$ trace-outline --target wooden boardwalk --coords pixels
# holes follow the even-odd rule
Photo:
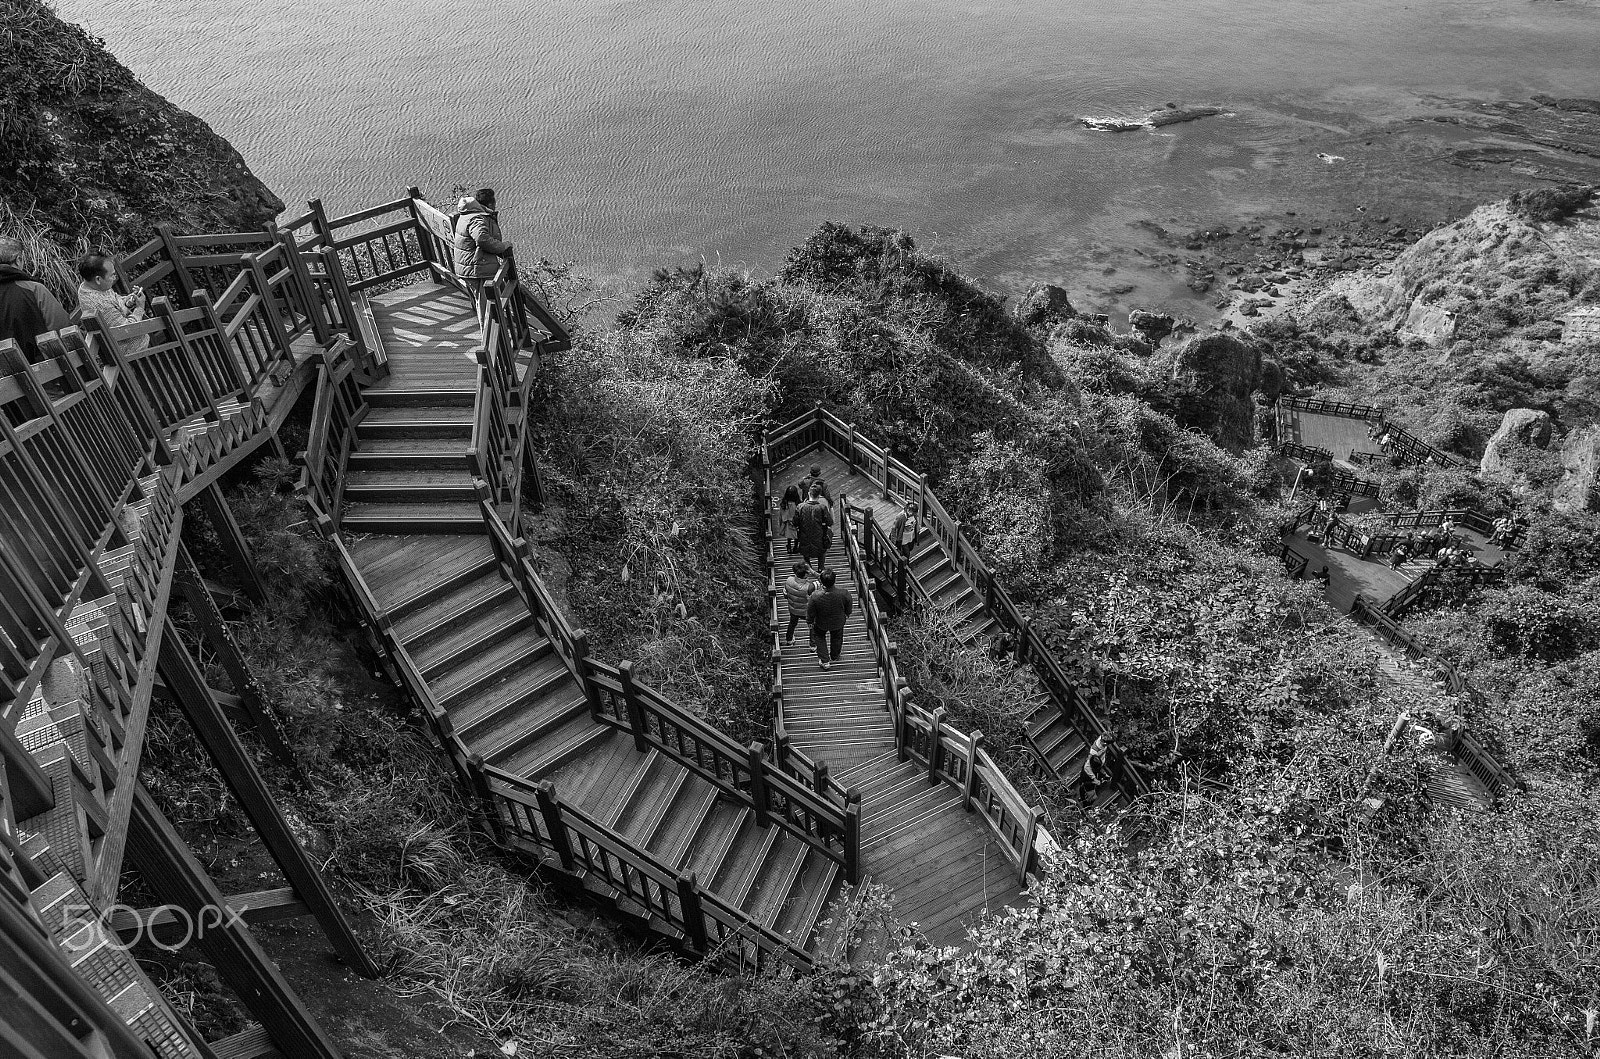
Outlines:
[[[407,288],[374,298],[375,315],[386,342],[391,375],[367,393],[374,407],[359,427],[349,486],[363,498],[346,509],[345,530],[379,527],[386,532],[353,537],[350,551],[402,644],[463,742],[488,765],[531,781],[548,781],[562,801],[674,869],[693,873],[703,888],[803,949],[818,945],[817,926],[828,903],[846,891],[839,865],[777,826],[759,826],[755,813],[685,766],[595,718],[581,684],[537,626],[517,587],[503,577],[473,495],[465,454],[471,430],[474,361],[455,335],[475,321],[465,299],[453,291],[431,286]],[[444,332],[438,345],[431,337],[436,326]]]
[[[930,777],[926,767],[900,758],[877,662],[859,601],[847,626],[842,657],[830,670],[821,670],[802,621],[793,643],[782,645],[781,662],[785,724],[796,749],[830,766],[839,784],[859,790],[862,808],[861,852],[865,873],[894,893],[900,921],[917,924],[935,944],[959,944],[968,925],[983,912],[1025,901],[1015,870],[977,817],[963,808],[961,791]],[[872,483],[850,472],[832,451],[817,448],[773,469],[775,482],[803,478],[813,463],[820,465],[836,498],[844,494],[887,526],[899,509],[871,491]],[[955,613],[972,619],[982,609],[963,579],[947,574],[938,580]],[[796,558],[777,539],[768,554],[772,577],[781,585]],[[842,542],[837,540],[827,559],[843,587],[851,580]],[[787,628],[789,609],[781,591],[778,597],[780,632]]]

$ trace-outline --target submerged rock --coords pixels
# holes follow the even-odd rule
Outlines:
[[[1184,107],[1169,105],[1168,107],[1152,111],[1141,117],[1123,116],[1096,117],[1083,115],[1079,120],[1084,126],[1101,131],[1129,131],[1141,128],[1152,129],[1212,116],[1219,116],[1228,113],[1224,108],[1212,106],[1192,106]]]

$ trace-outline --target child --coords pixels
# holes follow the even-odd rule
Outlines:
[[[104,255],[92,253],[80,258],[78,270],[82,280],[78,288],[79,319],[93,317],[111,327],[124,326],[144,319],[146,298],[143,288],[134,288],[130,294],[122,295],[115,292],[116,272],[114,263]],[[135,341],[121,345],[122,352],[126,355],[140,352],[149,346],[149,335],[142,335]]]
[[[790,614],[785,640],[785,644],[792,644],[797,625],[804,618],[811,593],[817,590],[818,586],[810,567],[806,561],[798,561],[793,564],[791,576],[785,580],[783,587]]]
[[[787,554],[794,554],[796,535],[795,514],[799,506],[805,499],[798,484],[791,484],[785,490],[781,499],[781,525],[786,542]]]

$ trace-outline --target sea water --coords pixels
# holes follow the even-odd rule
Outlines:
[[[1191,298],[1168,269],[1116,273],[1116,249],[1139,239],[1139,220],[1207,224],[1336,190],[1359,196],[1362,175],[1324,157],[1323,142],[1356,124],[1422,113],[1442,99],[1525,99],[1530,93],[1600,96],[1600,8],[1594,0],[869,0],[568,0],[562,4],[488,0],[468,5],[410,0],[193,0],[179,4],[59,2],[62,16],[86,23],[148,85],[207,120],[292,207],[320,194],[331,214],[399,196],[413,183],[438,202],[456,185],[498,187],[506,231],[521,253],[575,260],[584,271],[624,288],[659,267],[703,260],[766,274],[824,220],[902,227],[970,273],[1007,290],[1052,280],[1105,307]],[[1227,106],[1233,114],[1151,132],[1107,133],[1084,128],[1078,117],[1136,113],[1168,103]]]

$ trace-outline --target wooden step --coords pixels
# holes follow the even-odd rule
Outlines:
[[[664,781],[654,785],[649,792],[649,797],[636,797],[624,806],[616,825],[619,832],[643,848],[650,848],[650,842],[666,814],[677,802],[691,775],[688,769],[674,763],[674,767]]]
[[[490,671],[484,678],[498,681],[481,686],[474,696],[454,698],[443,703],[462,738],[471,741],[480,724],[505,711],[516,711],[572,680],[571,674],[563,660],[552,650],[547,649],[543,655],[528,665],[514,658],[505,668]]]
[[[474,619],[430,640],[426,647],[412,652],[412,657],[427,679],[454,668],[483,645],[534,627],[533,617],[519,597],[490,610],[480,612]]]
[[[481,722],[475,731],[472,749],[492,764],[496,764],[548,739],[565,725],[580,718],[589,719],[589,705],[586,697],[575,681],[550,687],[539,697],[519,703],[515,709],[507,708]]]
[[[420,408],[402,407],[371,408],[357,429],[357,434],[364,444],[369,439],[425,438],[470,441],[473,427],[473,409],[469,407]]]
[[[608,792],[617,785],[628,783],[641,767],[645,756],[634,748],[631,740],[612,730],[614,737],[600,741],[555,769],[545,778],[562,792],[564,800],[580,809],[593,819],[602,815],[597,809],[604,801]]]
[[[521,599],[514,585],[500,578],[497,573],[481,573],[468,582],[451,586],[448,592],[431,596],[403,613],[392,625],[395,633],[411,654],[425,649],[439,638],[494,611],[514,600],[521,606]]]
[[[403,407],[408,408],[473,408],[477,395],[476,387],[440,389],[416,388],[388,385],[365,389],[364,395],[371,409]]]
[[[443,502],[476,500],[471,479],[463,459],[457,467],[433,469],[409,467],[398,469],[356,471],[346,475],[345,494],[346,504],[389,502],[433,504]]]
[[[348,460],[348,470],[351,474],[375,471],[414,470],[442,471],[457,470],[467,474],[468,468],[465,443],[457,447],[447,440],[421,439],[400,439],[396,440],[374,439],[365,443],[360,451],[351,451]],[[397,444],[416,444],[428,447],[404,450],[395,450],[385,447]]]
[[[753,814],[743,806],[726,799],[718,799],[701,823],[687,847],[688,854],[685,866],[688,872],[696,875],[701,885],[709,889],[716,889],[714,881],[728,856],[730,848],[744,827],[754,828]]]
[[[459,554],[450,560],[412,562],[409,572],[390,574],[369,567],[363,571],[368,580],[387,602],[386,610],[391,622],[399,622],[429,604],[460,591],[469,584],[485,578],[503,582],[491,552],[485,547],[481,552]]]
[[[771,826],[764,828],[757,825],[753,811],[742,824],[720,867],[713,876],[710,888],[735,908],[742,908],[761,868],[782,832],[781,828]]]
[[[483,518],[476,503],[463,500],[451,502],[377,503],[355,503],[346,507],[341,518],[341,525],[346,531],[358,533],[407,534],[429,534],[482,533],[484,529]]]
[[[842,868],[832,859],[813,852],[807,856],[788,896],[778,909],[775,917],[769,925],[778,933],[797,945],[805,946],[815,937],[818,923],[837,884],[842,878]]]
[[[774,836],[774,840],[758,870],[741,906],[752,920],[764,926],[772,926],[788,900],[809,854],[822,858],[820,853],[813,854],[810,846],[781,828],[774,826],[768,829]]]
[[[529,779],[543,778],[615,737],[624,738],[617,729],[597,723],[585,711],[567,719],[541,739],[510,754],[499,767]]]
[[[651,800],[658,792],[658,785],[665,785],[674,771],[681,771],[680,766],[658,750],[652,749],[643,754],[643,761],[633,772],[628,781],[609,790],[604,803],[597,803],[595,819],[616,831],[623,815],[636,799]]]
[[[554,651],[552,644],[535,630],[528,629],[499,638],[481,647],[479,651],[465,656],[461,664],[441,673],[429,681],[436,701],[449,709],[519,675],[519,671],[536,670]]]
[[[708,782],[686,771],[684,783],[646,843],[646,847],[664,863],[676,868],[683,866],[689,844],[704,824],[719,799],[718,789]]]

